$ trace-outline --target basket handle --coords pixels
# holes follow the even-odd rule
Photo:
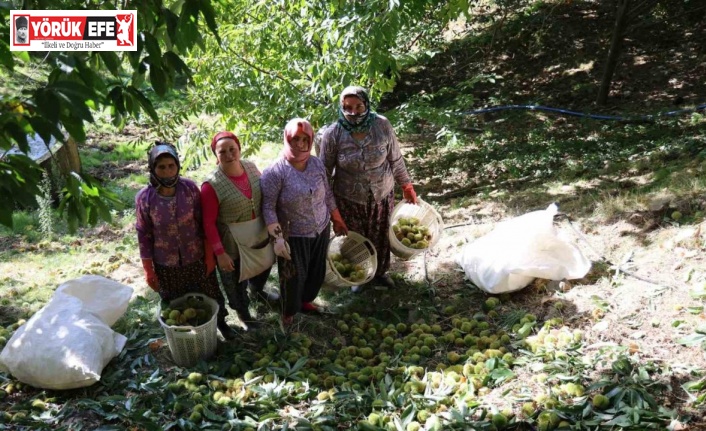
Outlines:
[[[161,321],[170,329],[175,331],[184,332],[188,332],[193,331],[195,327],[191,326],[186,326],[178,325],[180,326],[174,325],[168,325],[160,318]]]
[[[206,296],[206,295],[195,292],[192,292],[185,295],[186,298],[189,299],[197,300],[201,302],[205,302],[204,300],[204,296]]]
[[[375,248],[371,241],[368,238],[364,237],[363,245],[367,248],[371,255],[376,257],[377,255],[376,249]]]
[[[173,331],[180,333],[188,333],[193,332],[194,328],[195,327],[189,326],[170,326],[169,328]]]

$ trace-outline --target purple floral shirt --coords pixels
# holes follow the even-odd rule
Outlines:
[[[194,263],[203,257],[204,247],[202,227],[202,219],[199,189],[193,181],[181,177],[176,187],[176,194],[172,197],[164,197],[158,194],[156,188],[150,185],[144,188],[137,194],[135,202],[136,212],[136,227],[141,259],[153,259],[155,264],[172,267]]]
[[[330,212],[337,208],[332,192],[328,184],[326,170],[321,160],[313,156],[308,159],[305,171],[299,171],[282,157],[263,171],[261,179],[261,186],[263,197],[263,214],[266,225],[279,222],[289,236],[313,237],[319,234],[327,227],[330,217]]]
[[[335,123],[317,134],[314,144],[317,153],[323,161],[329,175],[334,177],[333,190],[336,197],[346,199],[361,205],[366,205],[369,192],[373,195],[375,202],[380,202],[392,191],[395,183],[401,186],[411,182],[393,127],[385,117],[378,114],[365,138],[361,142],[354,139],[350,133]]]

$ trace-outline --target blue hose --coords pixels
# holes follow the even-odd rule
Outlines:
[[[589,114],[563,109],[555,108],[538,105],[509,105],[486,108],[476,110],[461,112],[460,115],[475,115],[506,110],[535,110],[553,112],[566,115],[589,118],[600,120],[618,121],[625,122],[654,122],[656,118],[662,117],[673,116],[706,110],[706,103],[690,109],[685,109],[661,113],[654,115],[646,115],[629,118],[617,116]]]

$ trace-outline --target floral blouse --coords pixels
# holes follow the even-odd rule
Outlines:
[[[378,114],[367,136],[358,142],[349,132],[336,124],[331,125],[323,131],[316,143],[319,156],[323,161],[329,176],[333,178],[333,192],[337,199],[346,199],[365,206],[369,192],[378,203],[391,192],[395,183],[401,186],[411,182],[394,130],[386,118]]]
[[[165,197],[158,194],[156,188],[150,185],[144,188],[137,194],[135,202],[136,212],[136,227],[141,259],[153,259],[155,264],[172,267],[188,265],[197,261],[203,257],[204,247],[200,198],[200,192],[197,185],[192,181],[181,177],[176,186],[176,194],[171,197]]]
[[[327,180],[326,171],[321,161],[315,157],[309,157],[305,171],[299,171],[282,157],[264,171],[261,178],[261,185],[263,196],[263,215],[266,225],[278,222],[290,236],[313,237],[319,234],[327,227],[330,217],[330,212],[336,209],[335,201]]]

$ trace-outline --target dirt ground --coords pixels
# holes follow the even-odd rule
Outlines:
[[[673,374],[671,400],[666,405],[676,407],[682,406],[690,397],[679,385],[696,378],[690,372],[706,367],[706,354],[700,346],[685,347],[675,341],[694,332],[706,320],[701,301],[692,297],[691,292],[706,285],[706,265],[703,249],[706,239],[706,224],[682,228],[670,225],[644,234],[639,227],[621,220],[606,224],[599,220],[586,219],[570,222],[565,219],[554,222],[557,231],[577,247],[594,264],[585,278],[562,283],[538,279],[522,290],[510,294],[509,308],[521,308],[536,315],[540,321],[561,316],[567,326],[584,331],[584,354],[591,355],[608,346],[621,346],[644,361],[671,367]],[[392,269],[421,281],[425,276],[425,269],[436,290],[437,300],[442,306],[459,302],[462,297],[477,294],[480,290],[467,281],[456,260],[463,247],[493,229],[497,222],[519,214],[507,214],[498,203],[489,203],[451,211],[447,206],[440,206],[447,228],[436,249],[406,261],[394,260]],[[605,261],[618,263],[624,271],[618,271]],[[560,301],[564,305],[560,312],[554,304]],[[525,384],[529,382],[530,372],[527,380],[517,379]]]
[[[607,220],[595,214],[595,208],[576,208],[571,200],[576,192],[567,185],[560,208],[573,218],[571,223],[560,217],[554,224],[593,264],[585,278],[566,282],[538,280],[510,295],[504,306],[535,314],[540,321],[561,316],[567,326],[584,331],[584,353],[589,356],[608,346],[621,346],[644,362],[652,362],[672,368],[671,397],[664,405],[684,409],[691,397],[680,385],[696,378],[691,372],[706,369],[706,351],[699,346],[686,347],[676,342],[706,323],[702,300],[691,293],[706,288],[706,224],[681,226],[665,221],[660,209],[622,214]],[[568,108],[590,107],[602,66],[594,53],[602,50],[606,41],[575,33],[584,30],[610,34],[610,8],[597,2],[568,2],[553,9],[553,15],[541,24],[534,22],[514,37],[499,38],[492,49],[465,57],[454,48],[438,56],[434,64],[403,76],[396,91],[382,103],[381,111],[397,106],[410,95],[423,91],[433,93],[452,82],[470,79],[478,73],[496,73],[504,77],[502,92],[515,95],[508,103],[530,103],[541,95],[545,104]],[[463,172],[452,178],[425,178],[435,164],[412,159],[409,142],[405,149],[409,165],[416,165],[418,193],[441,212],[446,228],[435,249],[406,261],[393,258],[391,273],[413,281],[428,281],[437,308],[454,303],[469,307],[469,311],[478,311],[485,294],[467,280],[456,259],[464,246],[492,230],[501,221],[532,211],[546,208],[553,194],[546,189],[533,190],[540,198],[531,198],[532,191],[517,189],[517,196],[504,199],[476,196],[472,190],[462,195],[463,200],[449,199],[442,196],[467,182]],[[666,36],[651,23],[645,31],[632,33],[627,45],[627,56],[616,76],[608,111],[651,113],[656,107],[689,105],[697,102],[704,89],[703,45],[697,35],[703,33],[704,21],[699,21],[692,30],[678,29]],[[135,287],[135,295],[151,294],[144,281],[138,257],[120,265],[108,277]],[[660,66],[676,38],[682,38],[681,49],[685,54],[667,68]],[[480,84],[473,89],[479,107],[492,104],[491,90]],[[405,296],[362,293],[373,302],[386,297],[390,302],[403,300]],[[515,385],[528,384],[531,371],[519,369]],[[133,232],[103,232],[107,239]],[[327,335],[325,316],[319,329],[323,340]],[[139,171],[139,165],[125,167],[125,174]],[[525,36],[525,32],[536,32],[541,30],[537,40]],[[637,175],[629,180],[638,185],[641,180]],[[567,41],[578,47],[567,51]],[[489,394],[502,401],[503,394]],[[702,429],[698,419],[693,429]],[[550,34],[561,34],[562,38],[551,38]],[[544,46],[540,53],[532,50]]]
[[[434,251],[406,262],[394,261],[392,269],[423,280],[426,267],[440,303],[452,302],[478,291],[465,280],[454,259],[465,244],[491,230],[498,221],[544,208],[554,199],[561,201],[560,208],[574,219],[573,229],[566,220],[554,222],[594,264],[587,277],[564,284],[539,280],[511,296],[511,302],[544,319],[560,314],[570,327],[585,330],[587,353],[608,345],[623,346],[644,360],[672,366],[678,382],[693,380],[690,371],[706,367],[705,351],[699,346],[686,347],[675,342],[704,324],[703,301],[691,293],[706,288],[706,224],[681,226],[666,219],[664,209],[680,202],[658,203],[651,209],[618,214],[607,219],[599,215],[595,206],[582,206],[581,193],[569,184],[560,196],[541,186],[509,188],[510,198],[476,197],[473,190],[458,195],[461,199],[446,199],[445,194],[469,183],[472,173],[461,172],[450,178],[434,178],[434,164],[426,160],[412,160],[423,197],[437,206],[447,225],[468,224],[448,229]],[[433,94],[485,72],[498,75],[500,82],[480,83],[472,87],[473,109],[502,104],[534,103],[583,111],[649,114],[653,111],[685,108],[703,102],[703,45],[699,40],[705,21],[692,14],[671,21],[635,20],[629,27],[607,107],[594,106],[595,91],[600,80],[614,16],[613,2],[565,2],[547,6],[546,12],[523,21],[497,21],[492,43],[477,51],[460,41],[424,65],[403,73],[396,90],[381,101],[382,110],[393,108],[418,93]],[[639,175],[627,175],[615,182],[615,194],[645,182]],[[690,397],[673,381],[674,396],[683,403]],[[553,119],[554,127],[567,127],[563,118]],[[703,196],[695,196],[695,205],[706,208]],[[465,29],[471,37],[480,35],[478,28]],[[551,304],[563,300],[565,307],[560,312]],[[408,142],[406,148],[408,156],[414,143]]]

